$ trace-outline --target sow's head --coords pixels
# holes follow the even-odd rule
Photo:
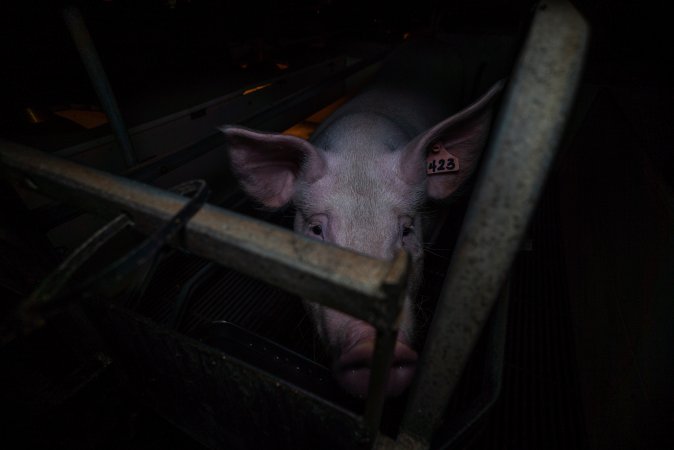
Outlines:
[[[388,396],[400,395],[413,379],[417,357],[414,347],[414,328],[413,303],[421,280],[423,249],[419,209],[426,199],[446,199],[454,193],[474,171],[488,134],[494,100],[501,88],[500,82],[471,105],[433,124],[414,136],[410,136],[409,129],[387,116],[364,108],[340,113],[308,141],[289,135],[260,132],[236,126],[224,126],[220,129],[226,136],[231,166],[243,189],[264,207],[278,209],[292,203],[296,209],[294,228],[296,232],[374,257],[389,260],[402,248],[412,256],[412,271],[408,284],[400,328],[386,390]],[[334,376],[344,389],[355,396],[365,396],[367,392],[376,331],[371,325],[334,310],[307,301],[306,306],[315,323],[318,334],[332,354]]]

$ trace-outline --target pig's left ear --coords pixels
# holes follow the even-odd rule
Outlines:
[[[264,133],[237,126],[225,126],[218,128],[225,134],[231,167],[245,191],[264,206],[273,209],[280,208],[290,202],[295,191],[297,179],[301,176],[305,181],[313,182],[322,176],[325,166],[324,160],[319,150],[307,141],[297,137],[275,133]]]
[[[408,144],[401,162],[401,177],[410,184],[417,184],[427,179],[427,194],[429,198],[439,200],[448,198],[474,171],[488,136],[495,101],[503,87],[505,81],[500,81],[478,100],[466,108],[439,123],[415,138]]]

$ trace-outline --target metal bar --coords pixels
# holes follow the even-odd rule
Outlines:
[[[122,151],[125,164],[130,167],[136,164],[137,160],[128,132],[123,120],[106,74],[80,11],[75,6],[69,6],[63,9],[63,17],[82,59],[98,97],[114,131]]]
[[[287,230],[207,204],[190,220],[185,229],[172,243],[198,255],[257,278],[313,301],[371,323],[377,329],[388,330],[393,328],[402,310],[400,300],[405,288],[408,269],[408,256],[403,250],[391,261],[380,260],[304,237]],[[85,210],[107,217],[114,217],[121,213],[127,214],[139,230],[150,234],[172,217],[188,200],[177,194],[90,168],[20,145],[0,140],[0,168],[19,183],[39,193],[77,205]]]
[[[483,384],[479,397],[468,409],[461,412],[460,417],[452,417],[451,428],[442,430],[443,434],[450,438],[442,443],[437,450],[445,450],[457,447],[457,443],[466,438],[466,434],[480,422],[497,401],[500,395],[502,387],[502,377],[504,366],[504,356],[506,341],[508,306],[511,294],[511,281],[509,276],[499,292],[497,300],[490,315],[491,326],[487,325],[485,331],[487,340],[485,352],[489,353],[489,359],[484,370],[489,381]]]
[[[374,440],[379,430],[384,403],[386,399],[385,393],[395,348],[405,295],[406,279],[401,289],[390,290],[388,294],[391,301],[397,298],[397,305],[394,309],[399,312],[394,321],[384,323],[383,326],[377,327],[377,331],[372,361],[367,400],[363,416],[363,421],[365,428],[369,433],[369,437]],[[389,272],[389,276],[396,274],[410,265],[409,255],[401,251],[393,264],[399,265],[398,269],[393,267]],[[384,289],[395,284],[393,278],[389,281],[384,283]],[[399,256],[405,254],[405,259]]]
[[[419,442],[428,444],[479,336],[519,245],[529,219],[538,198],[569,113],[580,75],[589,33],[587,23],[567,1],[552,0],[539,3],[526,41],[506,92],[480,175],[449,270],[421,358],[420,371],[413,384],[410,402],[403,420],[403,433]]]
[[[363,415],[363,422],[373,438],[378,431],[385,399],[386,385],[393,360],[393,353],[398,335],[398,330],[403,310],[403,305],[405,301],[405,289],[407,285],[407,280],[402,280],[403,285],[396,285],[394,278],[390,278],[390,280],[384,283],[384,290],[388,290],[387,295],[392,304],[397,300],[393,309],[397,312],[396,318],[377,327],[377,336],[372,357],[372,365],[368,387],[367,403],[365,405],[365,411]],[[401,250],[393,263],[399,267],[392,267],[389,271],[389,277],[394,277],[395,275],[408,268],[410,264],[409,255]],[[390,289],[390,286],[395,286],[395,289]]]
[[[405,287],[401,290],[391,290],[388,298],[397,299],[396,309],[399,313],[395,320],[386,323],[384,327],[378,327],[372,361],[367,400],[363,417],[365,427],[369,432],[372,438],[376,437],[380,423],[385,399],[385,389],[393,360],[394,349],[397,339],[405,295]],[[404,267],[408,267],[410,263],[408,254],[405,259],[397,258],[395,263],[400,265],[398,269],[392,268],[388,273],[393,274],[399,273]],[[394,280],[384,283],[385,288],[394,285]]]
[[[368,389],[368,394],[366,406],[363,418],[366,427],[370,432],[371,437],[375,437],[380,424],[385,398],[385,388],[388,380],[389,372],[393,359],[393,354],[397,338],[397,331],[386,331],[378,330],[377,332],[375,348],[374,352]]]
[[[43,325],[45,321],[43,310],[36,314],[40,307],[49,303],[54,299],[54,294],[61,292],[63,288],[70,280],[72,275],[105,244],[124,228],[132,224],[127,216],[122,214],[92,235],[73,252],[61,262],[57,269],[49,274],[31,294],[18,307],[10,320],[15,322],[15,326],[10,329],[5,328],[0,335],[0,343],[10,342],[16,335],[17,331],[21,334],[29,332]]]

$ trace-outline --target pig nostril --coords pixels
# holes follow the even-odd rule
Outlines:
[[[354,362],[349,364],[340,365],[339,370],[344,371],[353,371],[365,369],[370,369],[370,361],[362,361],[358,362]]]
[[[374,345],[374,341],[368,341],[359,344],[343,354],[336,363],[334,372],[336,380],[346,391],[358,397],[365,397],[368,391]],[[387,397],[396,396],[404,392],[412,380],[415,370],[417,357],[417,353],[405,344],[397,342],[394,353],[394,360],[389,371],[386,392]]]

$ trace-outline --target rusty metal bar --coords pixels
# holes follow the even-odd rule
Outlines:
[[[394,350],[397,338],[397,329],[393,332],[388,331],[377,330],[376,342],[374,351],[369,384],[367,401],[363,417],[365,427],[370,432],[370,436],[374,438],[378,430],[380,424],[385,398],[385,389],[389,374],[388,370],[392,363]]]
[[[384,393],[396,339],[407,279],[409,256],[401,250],[392,261],[383,261],[310,239],[280,228],[206,204],[187,224],[184,234],[174,244],[191,252],[275,285],[304,298],[344,312],[372,324],[377,330],[369,392],[362,423],[372,439],[377,434],[385,397]],[[138,229],[146,233],[152,233],[185,204],[185,198],[173,193],[61,159],[24,146],[0,140],[0,169],[24,187],[78,206],[88,211],[107,217],[123,214],[129,216]]]
[[[409,403],[403,422],[403,435],[399,442],[415,442],[427,447],[480,334],[521,241],[531,214],[537,201],[568,116],[579,80],[587,45],[589,30],[585,21],[566,0],[548,0],[538,5],[528,36],[504,96],[504,100],[478,181],[450,267],[420,361],[420,371],[413,384]]]
[[[368,387],[368,395],[363,416],[364,425],[370,434],[370,438],[375,438],[379,429],[385,398],[385,389],[393,359],[393,355],[398,333],[398,325],[400,321],[400,314],[393,321],[388,323],[383,327],[377,327],[377,332],[371,368],[370,380]],[[405,294],[405,284],[402,288],[397,287],[389,292],[389,297],[393,304],[393,299],[397,299],[397,310],[401,315]],[[393,264],[398,264],[398,268],[391,268],[388,275],[392,276],[400,272],[410,264],[409,257],[405,252],[401,251],[399,255],[405,255],[405,258],[397,257]],[[395,279],[390,280],[384,283],[384,289],[395,285]]]
[[[69,6],[63,9],[63,17],[94,87],[98,97],[120,145],[126,166],[130,167],[138,163],[127,129],[123,120],[110,84],[97,52],[80,11],[75,6]]]
[[[174,244],[195,254],[250,275],[315,302],[341,311],[370,323],[379,330],[392,330],[402,309],[402,297],[405,287],[408,268],[408,255],[401,251],[393,261],[383,261],[303,237],[290,231],[207,204],[191,220]],[[123,213],[128,215],[140,231],[150,234],[172,217],[188,200],[174,193],[90,168],[20,145],[0,140],[0,168],[22,185],[44,195],[76,205],[87,211],[111,218]]]

